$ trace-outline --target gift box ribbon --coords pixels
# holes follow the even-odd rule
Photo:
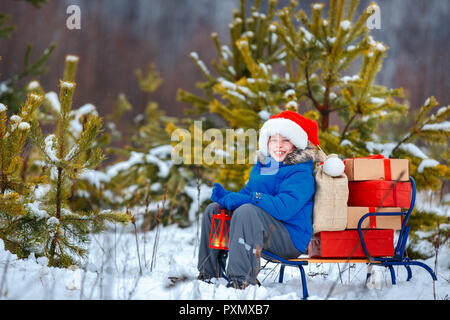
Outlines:
[[[376,216],[369,216],[369,228],[372,229],[376,229]],[[375,212],[375,207],[369,207],[369,213],[375,213],[376,211]]]

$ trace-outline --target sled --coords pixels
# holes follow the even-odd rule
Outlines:
[[[418,266],[424,268],[431,276],[434,281],[438,279],[431,268],[422,262],[414,261],[405,256],[405,249],[410,229],[407,222],[414,208],[416,192],[415,180],[410,176],[411,190],[411,199],[409,208],[407,212],[376,212],[368,213],[361,217],[358,223],[358,231],[360,243],[366,258],[352,258],[351,256],[346,258],[307,258],[285,259],[265,250],[262,250],[262,257],[270,262],[277,263],[281,263],[279,279],[279,283],[283,282],[284,271],[286,266],[298,267],[301,274],[303,299],[307,299],[309,295],[308,292],[305,271],[303,266],[313,263],[361,263],[382,265],[389,268],[391,277],[392,284],[396,285],[396,279],[393,266],[404,266],[407,271],[407,282],[412,278],[412,272],[410,266]],[[368,252],[364,238],[364,232],[361,227],[364,220],[372,216],[400,216],[404,216],[402,225],[394,252],[394,256],[380,257],[374,257]]]

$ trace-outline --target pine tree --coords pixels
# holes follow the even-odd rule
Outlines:
[[[78,62],[78,56],[66,56],[66,65],[63,80],[60,81],[60,91],[59,98],[61,105],[55,132],[44,137],[37,120],[33,120],[32,137],[44,158],[46,175],[48,179],[48,184],[39,186],[27,205],[29,224],[33,229],[32,235],[37,239],[31,239],[30,243],[34,243],[38,245],[29,249],[37,255],[45,255],[49,260],[49,265],[66,267],[76,263],[78,257],[84,257],[86,253],[86,245],[89,239],[89,233],[104,229],[106,221],[125,223],[129,222],[131,217],[125,213],[117,212],[110,210],[78,211],[74,212],[69,208],[68,200],[70,193],[70,180],[78,177],[82,171],[96,168],[104,158],[100,147],[92,148],[102,127],[102,119],[94,114],[90,114],[78,137],[74,140],[70,139],[70,119],[72,104],[72,100],[76,85],[74,81]],[[88,156],[84,157],[89,149]]]
[[[31,128],[31,122],[33,114],[42,102],[42,97],[35,94],[29,94],[26,101],[22,106],[18,115],[13,115],[8,119],[7,114],[7,107],[0,103],[0,237],[4,242],[6,248],[16,253],[22,253],[21,245],[16,240],[12,234],[15,232],[15,223],[23,217],[26,213],[24,206],[26,202],[24,197],[31,192],[32,185],[22,183],[20,176],[21,169],[23,162],[21,154],[24,145]]]
[[[196,85],[204,92],[205,97],[200,97],[181,89],[178,92],[178,100],[191,104],[193,108],[186,111],[187,115],[203,115],[202,131],[218,127],[217,122],[205,117],[209,112],[219,114],[226,122],[228,126],[219,126],[222,136],[226,136],[226,128],[243,129],[235,132],[236,137],[225,146],[216,146],[216,156],[228,151],[228,158],[237,160],[237,152],[241,147],[247,129],[258,129],[270,114],[277,113],[280,105],[288,104],[292,100],[291,92],[284,79],[277,76],[271,77],[272,65],[282,63],[284,54],[282,44],[269,29],[270,22],[275,16],[276,0],[269,1],[269,6],[266,13],[259,12],[261,1],[255,1],[249,16],[245,16],[245,0],[241,0],[240,11],[233,11],[233,22],[229,25],[230,35],[230,46],[221,44],[217,33],[212,33],[212,39],[218,52],[219,61],[212,61],[212,65],[218,75],[213,75],[209,70],[196,52],[189,54],[207,80]],[[247,146],[244,164],[228,166],[226,159],[223,165],[211,164],[203,162],[202,166],[211,169],[219,170],[218,176],[211,175],[212,179],[217,180],[232,190],[240,190],[248,176],[251,168],[250,161],[255,155],[254,146]],[[208,142],[203,141],[202,150],[209,146]],[[230,146],[234,146],[236,151],[232,154]],[[194,139],[199,138],[192,129]],[[201,152],[193,149],[192,154]],[[196,145],[194,140],[192,146]]]
[[[248,17],[245,11],[245,0],[241,0],[240,11],[235,11],[233,21],[230,25],[230,47],[220,44],[217,34],[213,33],[212,38],[218,52],[219,62],[211,61],[217,75],[209,71],[205,64],[195,52],[190,55],[207,80],[197,85],[204,93],[203,97],[182,90],[178,91],[178,99],[193,106],[186,114],[208,116],[208,112],[218,114],[226,121],[225,127],[259,129],[263,122],[272,114],[280,112],[283,108],[296,111],[319,122],[321,148],[327,153],[338,153],[342,158],[366,156],[375,153],[382,153],[388,157],[401,157],[410,159],[412,176],[416,178],[419,190],[430,189],[437,190],[448,177],[448,159],[442,158],[432,162],[425,153],[418,153],[413,141],[417,144],[438,144],[444,148],[448,140],[448,113],[444,107],[439,109],[439,115],[426,115],[436,104],[423,106],[410,133],[400,132],[394,137],[381,131],[403,120],[408,116],[408,106],[403,88],[391,89],[375,83],[376,75],[381,69],[388,47],[372,37],[365,23],[378,7],[373,1],[359,17],[354,17],[360,1],[354,0],[333,0],[328,3],[328,14],[324,16],[324,3],[311,4],[311,18],[302,10],[296,11],[297,1],[291,1],[289,6],[276,10],[277,0],[269,1],[268,12],[260,13],[261,1],[255,0]],[[233,166],[219,167],[222,182],[228,181],[239,187],[243,184],[242,177],[250,166]],[[359,72],[354,75],[345,74],[350,66],[359,66]],[[334,113],[338,115],[340,125],[331,125],[330,117]],[[441,128],[434,131],[429,128]],[[423,124],[426,130],[420,129]]]
[[[160,110],[157,103],[148,100],[149,96],[158,89],[163,80],[161,78],[154,65],[150,65],[145,72],[139,69],[135,73],[140,88],[144,96],[145,112],[135,118],[136,128],[131,138],[131,146],[127,146],[121,153],[127,152],[126,159],[106,168],[107,173],[112,179],[105,187],[114,194],[115,204],[117,206],[136,208],[139,212],[138,222],[145,223],[145,228],[151,228],[156,225],[153,221],[158,218],[163,223],[177,223],[181,225],[186,225],[190,223],[189,211],[193,201],[191,193],[187,192],[185,188],[195,188],[188,183],[195,180],[195,174],[192,167],[174,164],[171,159],[171,131],[178,126],[186,126],[179,119],[167,116],[164,111]],[[127,101],[126,97],[121,95],[121,103]],[[127,109],[134,108],[130,105]],[[163,202],[165,207],[161,208]]]
[[[379,153],[391,158],[405,158],[410,160],[410,175],[414,177],[419,191],[441,189],[450,176],[448,160],[449,107],[439,107],[434,97],[430,97],[418,111],[410,111],[403,88],[390,89],[375,83],[376,76],[380,70],[388,49],[387,45],[373,39],[366,25],[367,19],[379,8],[373,1],[359,17],[355,17],[359,0],[332,0],[328,2],[328,15],[324,16],[324,3],[311,4],[311,18],[303,10],[295,11],[298,2],[291,0],[290,5],[275,12],[276,0],[270,1],[267,14],[259,12],[261,1],[255,0],[248,18],[245,12],[245,0],[241,0],[240,11],[235,11],[233,21],[230,25],[231,49],[220,44],[216,33],[212,37],[218,51],[219,62],[211,62],[217,75],[213,75],[195,52],[190,54],[207,80],[197,85],[204,93],[203,97],[179,89],[178,99],[193,106],[187,113],[207,118],[209,113],[219,114],[226,123],[222,132],[227,128],[259,128],[270,115],[282,111],[279,106],[296,111],[319,122],[320,147],[326,152],[339,154],[342,158],[366,156]],[[248,177],[249,166],[235,164],[215,167],[219,172],[219,180],[235,190],[241,188]],[[413,214],[412,237],[417,238],[415,232],[423,219],[435,219],[433,213],[420,211]],[[405,132],[397,125],[409,118],[413,120],[413,126]],[[359,67],[359,72],[353,75],[345,74],[350,66]],[[334,112],[339,118],[338,124],[330,124],[330,116]],[[425,225],[435,225],[437,221],[428,221]],[[444,237],[448,238],[448,230],[443,229]]]

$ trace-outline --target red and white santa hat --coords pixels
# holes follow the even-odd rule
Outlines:
[[[268,141],[271,136],[277,134],[289,139],[294,146],[302,150],[306,148],[308,140],[312,142],[315,146],[319,146],[318,133],[318,124],[313,120],[307,118],[293,111],[286,110],[278,114],[273,115],[265,122],[260,130],[259,145],[259,149],[264,155],[268,156]]]
[[[268,154],[268,141],[271,136],[277,134],[289,139],[292,144],[297,148],[301,150],[306,149],[309,140],[314,146],[319,147],[318,126],[317,122],[307,118],[293,111],[287,110],[272,116],[264,123],[260,130],[259,143],[259,149],[266,157]],[[325,173],[331,176],[338,176],[342,174],[344,170],[344,164],[338,157],[329,157],[324,164],[324,169]]]

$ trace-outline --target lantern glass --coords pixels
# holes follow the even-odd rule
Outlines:
[[[228,250],[229,240],[229,228],[231,217],[231,212],[229,215],[223,208],[218,214],[214,214],[212,218],[209,246],[209,247],[213,249],[217,249]]]

